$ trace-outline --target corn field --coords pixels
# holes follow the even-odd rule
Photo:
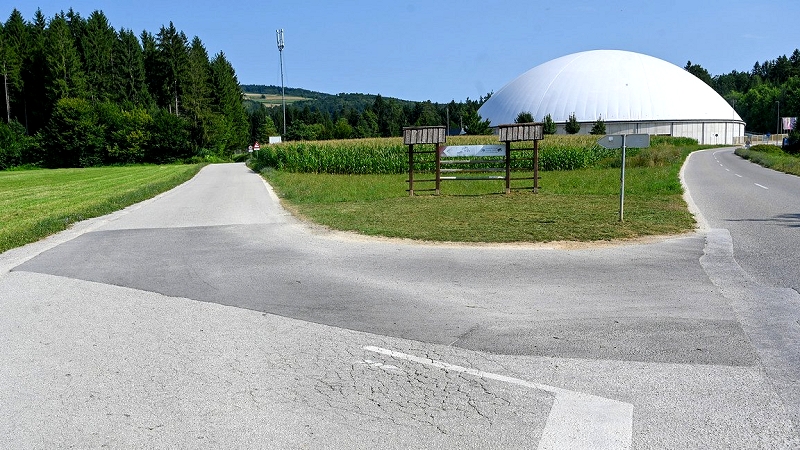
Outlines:
[[[263,147],[250,161],[250,167],[257,171],[269,168],[291,172],[343,174],[397,174],[408,172],[408,147],[402,144],[402,137],[341,140],[311,141],[291,141]],[[619,151],[605,149],[596,144],[598,136],[547,135],[539,145],[539,161],[541,171],[570,170],[591,167],[603,161],[619,157]],[[445,145],[500,144],[495,136],[450,136]],[[422,154],[415,157],[415,168],[433,170],[434,154]],[[516,170],[530,170],[531,161],[518,161],[511,167]],[[516,158],[532,158],[532,149],[515,153]],[[531,142],[513,143],[512,148],[532,147]],[[433,146],[417,146],[414,150],[433,150]]]

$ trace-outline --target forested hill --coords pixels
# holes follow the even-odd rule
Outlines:
[[[362,113],[374,104],[378,95],[372,94],[350,93],[329,94],[305,89],[285,87],[285,96],[293,99],[298,98],[307,99],[308,105],[309,106],[331,114],[344,110],[351,109]],[[282,94],[280,86],[268,85],[241,85],[242,91],[246,94],[263,94],[267,96],[279,96]],[[417,102],[388,97],[383,97],[384,99],[395,101],[403,107],[412,107]],[[303,100],[295,100],[291,102],[299,105],[296,106],[305,106]]]

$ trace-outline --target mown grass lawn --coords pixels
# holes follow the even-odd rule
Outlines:
[[[107,214],[156,195],[172,188],[190,179],[201,169],[203,165],[166,165],[162,166],[140,166],[45,170],[31,170],[0,172],[0,252],[29,243],[63,230],[78,221]]]
[[[407,196],[407,175],[348,175],[308,174],[268,171],[264,174],[289,209],[299,216],[334,229],[357,232],[361,234],[434,241],[505,243],[510,242],[601,241],[638,238],[646,236],[683,233],[694,229],[694,220],[686,208],[677,174],[678,164],[664,167],[632,168],[626,172],[625,221],[619,222],[619,169],[609,168],[541,172],[539,193],[518,189],[503,195],[503,181],[443,182],[440,196],[427,195]]]
[[[748,149],[740,148],[735,151],[736,155],[768,168],[786,173],[800,176],[800,155],[786,153],[779,147],[771,145],[757,145]]]

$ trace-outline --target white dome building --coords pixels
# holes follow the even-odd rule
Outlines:
[[[581,124],[581,134],[587,134],[598,117],[605,120],[607,134],[636,134],[667,135],[695,138],[701,144],[733,144],[743,139],[745,124],[730,104],[705,83],[680,67],[653,57],[633,52],[614,50],[594,50],[567,55],[534,67],[507,84],[491,96],[478,111],[482,118],[490,120],[492,126],[513,123],[520,112],[530,112],[537,121],[542,121],[547,114],[557,123],[559,135],[565,133],[564,125],[573,113]]]

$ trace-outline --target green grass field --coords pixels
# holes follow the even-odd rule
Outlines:
[[[283,100],[281,95],[269,94],[265,94],[245,93],[244,98],[264,105],[268,107],[277,106],[281,106]],[[285,100],[287,104],[297,103],[296,102],[312,100],[312,99],[296,96],[285,96]]]
[[[757,145],[748,149],[740,148],[735,151],[738,156],[742,157],[762,166],[786,173],[800,176],[800,155],[786,153],[779,147],[771,145]]]
[[[348,175],[310,174],[267,171],[265,176],[290,210],[299,216],[331,228],[369,235],[432,241],[506,243],[510,242],[605,241],[684,233],[693,229],[694,221],[686,207],[677,175],[677,165],[665,167],[628,169],[626,176],[625,221],[619,222],[619,169],[608,168],[541,172],[540,192],[535,194],[530,190],[515,190],[509,195],[503,194],[503,181],[448,182],[442,185],[443,196],[422,195],[408,197],[406,175]]]
[[[504,195],[504,181],[442,181],[440,197],[422,191],[434,185],[415,182],[415,197],[408,197],[407,150],[399,138],[384,138],[292,143],[272,147],[248,164],[264,175],[283,199],[285,205],[297,215],[331,228],[371,235],[434,241],[504,243],[511,242],[606,241],[688,232],[694,228],[694,222],[683,200],[678,171],[689,152],[702,148],[693,139],[653,137],[650,148],[629,150],[627,159],[625,221],[619,222],[620,153],[599,148],[596,136],[560,136],[547,136],[540,146],[540,166],[549,170],[540,170],[539,193],[532,193],[532,180],[512,182],[512,194]],[[491,142],[494,136],[447,137],[450,144],[463,145]],[[415,175],[415,180],[434,178],[433,173]],[[532,173],[514,172],[511,177],[531,177]]]
[[[0,252],[32,242],[63,230],[78,221],[107,214],[151,197],[168,190],[193,177],[203,165],[166,165],[162,166],[142,166],[44,170],[32,170],[0,172]]]

